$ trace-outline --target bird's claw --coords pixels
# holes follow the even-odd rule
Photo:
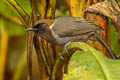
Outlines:
[[[69,53],[66,47],[66,45],[64,48],[66,53]]]
[[[64,48],[66,53],[69,53],[67,49],[67,46],[72,43],[71,41],[69,42],[66,44],[65,44]]]
[[[61,52],[59,52],[58,57],[59,55],[60,59],[64,59]]]

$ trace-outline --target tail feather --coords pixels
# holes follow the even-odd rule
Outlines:
[[[113,59],[117,59],[116,55],[115,54],[112,49],[108,46],[106,42],[104,42],[104,40],[96,33],[95,35],[98,40],[102,43],[110,54]]]

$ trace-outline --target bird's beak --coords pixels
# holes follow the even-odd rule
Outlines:
[[[30,27],[32,28],[28,28],[25,30],[30,31],[38,31],[38,29],[36,28]]]

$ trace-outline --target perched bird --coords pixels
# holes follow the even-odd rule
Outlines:
[[[61,17],[54,20],[46,19],[42,19],[36,22],[34,26],[30,28],[28,28],[25,30],[38,32],[40,36],[49,42],[57,45],[65,45],[70,42],[76,42],[80,41],[84,42],[88,40],[90,40],[94,41],[98,40],[103,44],[110,54],[113,59],[116,59],[116,57],[113,51],[112,50],[103,40],[98,34],[95,30],[100,31],[103,29],[102,28],[96,25],[90,21],[88,21],[82,18],[74,17],[70,17],[70,16],[68,17]]]

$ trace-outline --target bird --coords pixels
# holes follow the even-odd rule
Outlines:
[[[73,42],[77,42],[81,41],[82,42],[86,42],[88,40],[96,41],[97,40],[101,42],[105,47],[113,59],[117,59],[117,58],[112,49],[107,45],[102,38],[98,33],[99,30],[99,32],[103,30],[101,27],[95,24],[94,23],[83,18],[68,16],[64,16],[66,17],[61,17],[54,19],[41,19],[37,21],[34,25],[34,26],[31,27],[26,29],[28,31],[33,31],[39,33],[40,37],[41,37],[51,43],[57,45],[64,45],[64,46],[68,44]]]

